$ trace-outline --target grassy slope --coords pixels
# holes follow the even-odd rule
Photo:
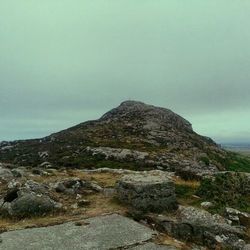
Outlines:
[[[228,158],[226,166],[227,166],[227,170],[232,171],[246,172],[250,172],[250,156],[247,156],[239,153],[233,152],[229,152],[229,158]]]

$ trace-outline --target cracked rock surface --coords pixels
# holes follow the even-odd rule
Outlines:
[[[1,234],[1,238],[0,249],[17,250],[15,249],[24,250],[34,250],[57,249],[65,250],[68,249],[100,250],[113,249],[121,249],[125,248],[132,249],[172,249],[174,248],[162,247],[150,242],[155,235],[156,232],[145,226],[125,217],[115,214],[110,214],[112,215],[98,216],[85,220],[80,226],[72,222],[53,226],[12,231]]]
[[[168,209],[172,210],[177,207],[176,202],[176,198],[174,185],[172,180],[163,172],[159,171],[155,171],[154,173],[129,174],[124,176],[118,181],[116,186],[118,197],[121,201],[126,203],[137,209],[144,211],[162,211]]]

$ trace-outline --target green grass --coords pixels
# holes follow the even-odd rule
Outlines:
[[[196,189],[190,186],[189,186],[182,184],[178,184],[175,186],[176,190],[176,195],[179,197],[184,198],[188,198],[194,194],[195,194]]]
[[[226,165],[227,170],[233,171],[246,172],[250,172],[250,157],[242,155],[238,153],[230,153],[230,156],[229,161],[227,167]]]
[[[219,155],[215,154],[211,154],[211,152],[208,152],[209,157],[210,159],[220,163],[225,169],[229,171],[246,172],[250,173],[250,157],[248,156],[243,155],[239,153],[233,152],[228,151],[226,157],[220,157]]]
[[[196,198],[195,199],[195,195],[199,186],[195,181],[194,185],[189,181],[184,181],[183,179],[183,183],[175,183],[175,190],[178,203],[182,205],[186,205],[199,206],[200,202],[200,200]]]
[[[238,173],[231,173],[223,173],[217,174],[215,178],[210,178],[202,180],[200,186],[197,190],[196,194],[204,200],[213,202],[214,204],[213,212],[223,213],[224,210],[227,206],[247,212],[250,212],[250,205],[249,182],[247,177],[242,174]]]

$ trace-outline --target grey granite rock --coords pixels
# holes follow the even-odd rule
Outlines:
[[[243,230],[239,228],[232,226],[228,224],[226,219],[218,215],[213,215],[208,212],[204,210],[192,207],[181,207],[177,211],[176,215],[174,216],[153,215],[153,214],[147,216],[147,220],[151,223],[155,224],[158,229],[163,231],[174,237],[179,239],[196,243],[205,246],[209,247],[209,249],[230,249],[234,250],[238,249],[240,250],[244,247],[245,243],[243,239],[245,239],[245,234]]]
[[[127,248],[142,244],[152,239],[156,232],[147,227],[127,218],[116,214],[96,217],[85,220],[83,224],[73,223],[72,222],[54,226],[28,229],[6,232],[1,235],[2,241],[0,244],[0,249],[17,250],[41,250],[56,249],[65,250],[72,249],[79,250],[77,249],[90,250],[103,250]],[[148,248],[138,248],[141,249],[150,249]],[[159,248],[151,248],[155,250]]]
[[[42,215],[46,214],[61,207],[61,205],[48,197],[49,196],[43,195],[41,195],[33,193],[24,193],[12,202],[11,202],[9,207],[8,208],[8,212],[11,216],[19,218]]]
[[[123,176],[117,183],[116,186],[118,197],[121,201],[126,203],[137,209],[145,211],[156,211],[171,210],[176,208],[176,198],[174,184],[167,174],[163,174],[165,173],[160,171],[157,171],[150,173],[132,174]]]
[[[103,155],[106,160],[111,159],[121,160],[134,161],[141,161],[146,159],[146,158],[149,154],[146,152],[142,152],[134,150],[118,148],[104,147],[87,147],[86,150],[88,152],[94,156],[95,155]]]

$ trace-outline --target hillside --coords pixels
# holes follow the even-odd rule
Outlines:
[[[38,166],[60,168],[60,167],[93,168],[103,167],[137,169],[154,169],[154,168],[178,171],[184,175],[187,173],[189,176],[222,170],[225,170],[231,159],[231,154],[222,149],[213,141],[210,138],[199,135],[193,131],[191,123],[168,109],[157,107],[134,101],[125,101],[115,108],[105,114],[98,120],[84,122],[78,125],[51,135],[40,139],[24,140],[9,142],[2,142],[0,145],[0,162],[11,164],[34,167]]]
[[[242,155],[224,150],[209,138],[199,135],[193,131],[191,123],[170,110],[132,101],[126,101],[116,108],[106,113],[98,120],[85,122],[41,139],[1,142],[0,149],[0,245],[5,249],[26,249],[27,245],[35,246],[34,249],[45,249],[49,247],[62,248],[72,246],[78,249],[181,249],[223,249],[242,250],[248,247],[250,236],[250,174],[234,170],[249,172],[250,160]],[[149,235],[145,241],[141,239],[148,231]]]

